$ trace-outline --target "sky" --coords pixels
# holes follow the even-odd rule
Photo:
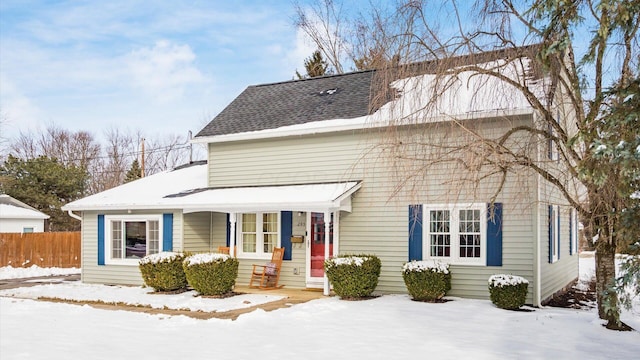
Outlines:
[[[98,135],[111,128],[139,130],[146,134],[167,133],[185,136],[190,129],[195,134],[241,92],[250,85],[291,80],[314,48],[294,26],[294,7],[292,1],[258,0],[211,1],[148,1],[126,0],[94,1],[49,1],[3,0],[0,4],[0,109],[3,118],[0,130],[3,138],[53,125],[73,131],[86,130]]]
[[[529,311],[510,311],[498,309],[489,300],[475,300],[450,297],[448,302],[436,304],[411,301],[408,295],[387,295],[364,301],[345,301],[333,296],[319,299],[268,312],[259,309],[240,315],[236,320],[213,318],[204,320],[178,315],[155,314],[99,309],[90,306],[32,300],[40,296],[80,300],[95,300],[143,305],[149,307],[223,312],[281,299],[272,292],[239,295],[223,299],[194,297],[192,291],[179,294],[148,294],[149,288],[84,284],[77,281],[0,290],[0,353],[4,359],[148,359],[169,358],[192,359],[210,358],[309,359],[422,359],[426,357],[442,359],[632,359],[640,352],[640,333],[611,331],[604,328],[595,308],[571,309],[549,307],[524,309]],[[594,275],[595,260],[593,256],[580,258],[580,287]],[[636,299],[632,311],[623,311],[622,320],[636,329],[640,328],[640,299]],[[0,267],[0,278],[8,278],[22,270]],[[31,270],[32,275],[46,270]]]

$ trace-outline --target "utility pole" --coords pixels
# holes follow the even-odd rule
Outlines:
[[[141,138],[141,178],[145,177],[145,139],[143,138]]]
[[[190,164],[194,161],[192,159],[193,157],[193,143],[191,142],[192,138],[192,132],[190,129],[188,132],[188,138],[190,150],[189,160],[189,164]]]

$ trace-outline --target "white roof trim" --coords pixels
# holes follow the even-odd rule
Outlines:
[[[231,213],[244,212],[289,211],[333,211],[338,210],[351,211],[351,195],[361,187],[361,182],[357,181],[349,182],[293,185],[246,187],[211,189],[185,196],[181,207],[185,213],[203,211],[210,211]]]
[[[0,204],[0,219],[33,219],[40,220],[49,219],[50,216],[34,209],[30,207],[26,208],[9,204]]]
[[[90,202],[87,201],[81,204],[68,204],[62,209],[69,210],[98,211],[121,210],[164,210],[179,209],[186,213],[205,211],[230,213],[239,212],[296,211],[334,211],[338,210],[351,211],[351,195],[361,187],[361,181],[310,184],[220,188],[184,190],[173,194],[159,193],[154,197],[146,196],[142,201],[116,202],[104,202],[105,198],[99,197]],[[113,196],[121,200],[125,200],[118,196]]]
[[[319,134],[335,132],[362,130],[389,126],[389,121],[380,121],[374,120],[376,114],[368,116],[349,119],[338,119],[324,120],[288,126],[272,129],[220,135],[199,137],[189,140],[193,143],[217,143],[253,140],[297,136]],[[507,109],[473,112],[454,116],[446,115],[431,117],[427,122],[432,123],[450,121],[453,117],[461,121],[473,119],[527,115],[533,113],[533,108],[524,108],[522,109]]]

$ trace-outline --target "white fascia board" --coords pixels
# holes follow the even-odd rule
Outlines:
[[[138,210],[179,210],[181,209],[180,205],[176,204],[149,204],[145,205],[135,204],[97,205],[93,204],[94,205],[67,206],[63,206],[60,210],[67,211],[115,211]]]
[[[352,121],[340,121],[335,125],[330,124],[337,119],[330,119],[308,123],[288,126],[279,128],[239,133],[200,137],[190,140],[191,143],[218,143],[265,139],[318,134],[336,132],[362,130],[385,127],[389,125],[388,121],[379,121],[371,120],[371,117],[365,120],[359,120],[365,118],[357,118]],[[512,109],[481,111],[455,115],[441,115],[433,117],[423,123],[425,124],[451,121],[454,118],[459,121],[497,117],[504,117],[526,115],[534,113],[532,108],[526,108],[522,109]],[[410,122],[405,125],[415,125],[415,122]]]
[[[188,206],[183,209],[183,213],[204,212],[240,213],[266,212],[287,211],[322,212],[334,208],[333,203],[322,203],[306,204],[294,203],[290,204],[286,203],[278,203],[275,204],[248,205],[244,206],[236,204],[230,204],[227,206],[219,204],[213,207],[200,206],[194,207]]]

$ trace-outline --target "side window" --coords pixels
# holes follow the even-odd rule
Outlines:
[[[486,242],[486,205],[468,204],[455,204],[438,206],[425,205],[424,220],[426,225],[423,237],[424,258],[431,258],[454,264],[485,264]]]
[[[108,228],[106,232],[105,244],[107,257],[106,259],[107,263],[122,264],[137,264],[137,260],[147,255],[158,253],[162,251],[161,216],[136,216],[108,216],[106,223]]]
[[[238,230],[239,234],[238,239],[239,256],[254,257],[262,257],[271,254],[273,248],[279,246],[280,213],[275,212],[271,213],[247,213],[241,214],[240,226]]]

